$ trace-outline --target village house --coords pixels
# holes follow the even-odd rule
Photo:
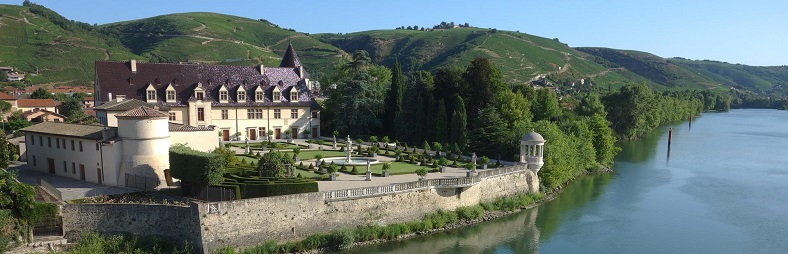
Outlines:
[[[128,99],[137,99],[169,110],[167,114],[170,122],[193,126],[215,126],[223,141],[240,140],[265,140],[271,131],[271,138],[277,139],[288,138],[283,135],[289,131],[292,138],[318,137],[320,130],[319,112],[320,108],[311,92],[312,84],[291,44],[287,49],[278,67],[254,66],[238,66],[191,64],[145,63],[134,61],[116,62],[97,61],[95,67],[96,77],[94,94],[97,117],[102,124],[111,126],[113,121],[109,115],[102,115],[102,104],[111,103]]]

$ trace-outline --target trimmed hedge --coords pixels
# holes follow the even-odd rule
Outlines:
[[[225,161],[223,157],[217,154],[197,151],[185,146],[172,146],[169,151],[170,170],[172,177],[197,185],[215,185],[220,184],[224,181]]]
[[[265,177],[251,176],[243,176],[235,174],[227,174],[227,177],[222,185],[213,185],[211,187],[228,188],[236,193],[236,199],[262,197],[283,195],[313,192],[318,192],[318,183],[310,179],[286,178]]]

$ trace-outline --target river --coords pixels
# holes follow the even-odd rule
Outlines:
[[[378,245],[353,249],[347,253],[619,253],[788,253],[788,111],[746,109],[720,113],[707,113],[693,120],[691,128],[687,122],[664,127],[638,141],[622,143],[622,151],[616,158],[615,173],[584,177],[572,183],[554,200],[538,207],[492,221],[452,231]],[[668,156],[668,127],[673,127],[672,148]]]

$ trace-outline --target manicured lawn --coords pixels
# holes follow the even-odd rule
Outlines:
[[[235,173],[252,172],[256,172],[256,166],[246,165],[241,166],[231,166],[226,168],[226,173]],[[300,173],[304,178],[311,178],[321,176],[321,175],[316,173],[312,171],[307,171],[298,169],[294,169],[294,174],[297,175]],[[251,162],[253,158],[245,155],[237,155],[239,162],[241,159],[245,159],[247,163]],[[256,164],[258,159],[254,158]]]
[[[315,155],[320,154],[325,158],[332,157],[343,157],[345,156],[345,152],[341,152],[337,150],[312,150],[306,151],[302,150],[298,157],[302,159],[302,160],[306,160],[313,159]]]
[[[278,145],[276,149],[283,150],[290,150],[296,147],[301,147],[303,150],[304,146],[300,146],[296,144],[294,144],[283,142],[274,142]],[[254,143],[249,143],[249,147],[254,150],[260,150],[262,145],[263,144],[267,144],[267,142],[256,142]],[[231,146],[242,148],[246,146],[244,143],[231,143]],[[266,149],[271,149],[267,147]]]
[[[389,162],[392,163],[389,173],[391,175],[411,174],[415,174],[415,171],[421,168],[426,168],[429,172],[436,171],[437,173],[437,169],[426,166],[416,166],[418,165],[402,162]],[[383,162],[370,166],[370,171],[375,175],[382,175]],[[366,166],[357,166],[358,172],[356,174],[361,175],[365,174],[366,170]],[[352,166],[348,166],[348,172],[343,172],[343,173],[355,174],[350,171],[352,171]]]

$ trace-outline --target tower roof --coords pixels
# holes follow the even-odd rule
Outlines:
[[[142,118],[152,118],[169,117],[169,115],[152,108],[144,106],[140,106],[121,113],[114,115],[117,117]]]
[[[524,135],[521,139],[521,141],[540,142],[542,142],[543,143],[547,141],[538,133],[532,130],[532,131]]]
[[[283,57],[281,62],[280,63],[279,67],[283,67],[296,68],[300,67],[301,65],[300,61],[292,45],[293,44],[289,44]]]

